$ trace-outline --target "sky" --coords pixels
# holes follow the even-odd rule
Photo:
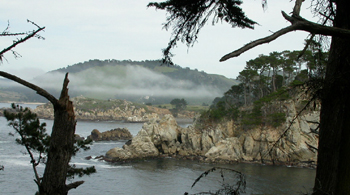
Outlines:
[[[0,7],[0,32],[4,30],[10,22],[10,32],[21,32],[36,29],[33,25],[27,22],[27,18],[40,26],[45,26],[45,31],[40,33],[46,40],[31,39],[13,49],[20,54],[21,58],[14,58],[10,52],[5,55],[6,60],[0,65],[0,69],[27,79],[30,79],[45,72],[92,59],[98,59],[103,60],[108,59],[140,61],[145,60],[154,60],[162,58],[161,49],[166,47],[171,35],[171,31],[163,30],[162,25],[167,17],[165,11],[146,8],[150,0],[55,0],[1,0]],[[260,54],[268,55],[271,51],[296,50],[303,49],[304,40],[309,34],[305,32],[293,32],[283,36],[268,44],[262,45],[250,50],[236,58],[230,59],[224,62],[218,62],[222,56],[235,50],[247,43],[266,36],[284,27],[289,26],[289,22],[284,19],[281,14],[282,10],[289,14],[292,10],[294,1],[286,0],[269,0],[267,9],[263,11],[260,0],[244,0],[242,7],[248,17],[259,23],[254,30],[248,29],[231,28],[228,24],[219,23],[214,26],[208,23],[199,34],[198,42],[192,47],[188,49],[186,45],[180,43],[173,51],[174,55],[173,62],[183,67],[187,67],[212,74],[219,74],[231,78],[236,78],[246,65],[246,61],[256,58]],[[301,15],[305,18],[314,20],[309,9],[310,0],[306,0]],[[1,50],[11,44],[13,39],[0,37]]]

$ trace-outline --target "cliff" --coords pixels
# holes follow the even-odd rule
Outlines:
[[[278,127],[259,127],[247,130],[243,130],[232,120],[227,120],[212,126],[208,126],[204,128],[197,124],[198,121],[186,128],[182,128],[178,126],[175,120],[171,115],[167,115],[158,122],[155,119],[145,123],[137,135],[133,138],[131,142],[121,148],[114,148],[108,151],[105,156],[106,160],[111,161],[123,161],[147,157],[174,156],[183,158],[198,159],[209,162],[253,162],[290,165],[311,166],[315,166],[316,163],[318,136],[310,131],[316,128],[319,121],[319,111],[309,111],[303,113],[297,117],[296,105],[293,100],[285,102],[286,122]]]

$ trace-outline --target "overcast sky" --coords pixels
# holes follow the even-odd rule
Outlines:
[[[21,58],[16,59],[9,53],[5,55],[6,59],[1,65],[0,69],[23,77],[28,79],[41,73],[92,59],[143,60],[153,60],[162,58],[161,49],[166,47],[172,33],[162,29],[162,25],[165,21],[166,12],[146,7],[150,0],[36,0],[1,0],[0,13],[0,32],[5,29],[9,20],[11,32],[21,32],[35,29],[33,25],[26,22],[28,19],[47,29],[39,34],[45,38],[45,40],[32,39],[16,47],[15,51],[21,54]],[[235,78],[245,65],[246,61],[255,58],[260,54],[267,54],[272,51],[299,50],[303,49],[303,43],[308,34],[304,32],[294,32],[284,36],[271,43],[257,47],[236,58],[223,62],[218,62],[221,57],[251,41],[268,35],[290,24],[281,16],[281,9],[290,14],[294,1],[286,0],[269,0],[267,11],[262,9],[260,0],[244,0],[243,9],[249,17],[259,23],[254,30],[246,29],[233,29],[228,24],[207,25],[199,34],[198,43],[189,49],[181,43],[173,52],[176,56],[172,59],[178,65],[214,74],[220,74],[230,78]],[[309,7],[311,1],[306,1],[301,15],[312,20],[310,12],[305,7]],[[1,50],[12,43],[12,39],[6,39],[2,37],[0,40]]]

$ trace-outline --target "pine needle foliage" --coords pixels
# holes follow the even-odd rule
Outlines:
[[[257,23],[247,17],[239,6],[243,3],[239,0],[168,0],[163,2],[152,2],[148,4],[148,7],[155,7],[156,9],[167,10],[168,16],[163,27],[167,30],[172,27],[172,31],[173,33],[168,45],[163,51],[164,58],[162,60],[164,64],[173,65],[171,58],[174,55],[169,51],[176,46],[178,41],[185,43],[189,47],[193,46],[197,40],[199,32],[211,18],[213,25],[219,22],[225,22],[231,25],[232,27],[249,28],[253,29],[253,25]]]
[[[32,112],[29,108],[23,108],[22,106],[16,105],[12,103],[11,108],[13,109],[4,111],[4,117],[8,120],[8,125],[12,127],[19,136],[19,138],[16,138],[16,143],[22,145],[26,148],[26,152],[30,157],[30,162],[32,166],[35,176],[34,180],[40,189],[41,183],[41,178],[37,170],[37,167],[40,163],[45,164],[47,155],[49,150],[50,140],[50,136],[46,132],[46,123],[40,123],[40,121],[36,114]],[[84,168],[78,168],[74,165],[69,165],[69,169],[67,173],[67,179],[74,179],[75,175],[81,177],[85,175],[89,175],[96,172],[95,166]],[[81,149],[86,150],[90,149],[88,145],[93,141],[90,140],[82,141],[76,141],[74,147],[73,156]],[[9,135],[15,135],[14,133]]]

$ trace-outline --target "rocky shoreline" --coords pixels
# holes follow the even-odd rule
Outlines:
[[[129,101],[123,100],[119,100],[115,99],[106,101],[93,99],[82,97],[76,97],[72,98],[76,119],[82,121],[122,121],[130,123],[143,123],[152,120],[160,120],[160,118],[167,114],[171,114],[171,112],[167,109],[133,103]],[[42,105],[38,106],[34,111],[40,118],[47,119],[53,119],[54,115],[54,111],[52,105],[49,103]],[[181,114],[179,118],[183,118],[185,119],[194,117],[196,113],[187,111]]]
[[[120,120],[127,122],[133,122],[144,123],[142,128],[135,137],[119,136],[120,137],[128,137],[121,140],[130,140],[121,148],[112,148],[105,155],[98,157],[108,162],[127,162],[137,160],[159,158],[173,158],[206,162],[211,163],[253,163],[315,168],[317,158],[318,136],[312,132],[312,129],[316,129],[319,122],[319,111],[313,111],[306,112],[297,117],[296,104],[292,101],[284,103],[286,118],[286,122],[281,126],[277,128],[267,127],[259,127],[243,131],[231,120],[204,127],[196,121],[188,127],[183,128],[178,125],[178,122],[192,122],[194,119],[188,118],[176,119],[165,110],[155,110],[158,108],[152,108],[152,111],[133,105],[126,101],[122,101],[121,106],[107,108],[103,110],[99,109],[85,111],[79,108],[75,108],[78,120],[89,120],[94,121],[99,120],[103,121]],[[36,111],[41,118],[53,119],[53,110],[48,104],[37,107]],[[110,133],[105,134],[95,131],[95,137],[107,140],[112,140]],[[94,141],[101,141],[97,139]]]
[[[193,160],[197,160],[210,163],[254,163],[306,167],[314,168],[316,166],[317,154],[317,149],[318,137],[310,131],[312,130],[319,121],[319,112],[310,112],[299,116],[293,120],[296,115],[295,105],[291,102],[287,107],[288,111],[286,123],[278,128],[272,128],[262,127],[241,132],[237,135],[239,129],[234,123],[234,121],[226,121],[211,127],[204,128],[199,128],[195,123],[186,128],[178,126],[175,119],[170,115],[166,115],[159,121],[153,120],[145,123],[137,135],[132,139],[131,143],[126,144],[121,148],[114,148],[110,150],[105,154],[104,159],[109,162],[125,162],[143,159],[168,157]],[[284,130],[289,127],[289,130],[284,134]]]

